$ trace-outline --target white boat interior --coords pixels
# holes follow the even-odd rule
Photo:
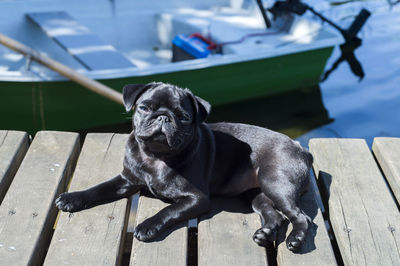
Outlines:
[[[289,28],[287,20],[273,21],[273,27],[267,30],[255,1],[239,0],[193,0],[189,1],[179,0],[157,1],[119,0],[86,0],[82,1],[72,0],[68,1],[54,0],[0,0],[0,32],[60,62],[93,78],[100,79],[147,75],[193,69],[259,59],[333,46],[342,42],[342,37],[336,32],[316,21],[301,17],[292,17]],[[68,22],[53,35],[61,36],[76,35],[80,24],[108,45],[94,45],[73,50],[69,50],[58,43],[42,29],[28,18],[28,14],[36,12],[56,12],[63,11],[77,22],[74,28]],[[56,80],[64,78],[25,57],[0,45],[0,79],[12,81]],[[172,39],[179,34],[189,35],[198,32],[219,44],[241,40],[241,42],[223,45],[222,54],[215,54],[206,58],[172,63]],[[131,63],[131,66],[124,66],[120,68],[93,70],[88,69],[74,56],[83,52],[108,50],[114,49]],[[266,1],[266,6],[271,5],[273,1]]]

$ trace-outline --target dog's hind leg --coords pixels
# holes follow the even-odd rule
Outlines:
[[[277,231],[282,222],[284,218],[274,207],[272,200],[267,197],[263,192],[261,192],[253,198],[252,203],[252,209],[260,216],[262,223],[262,227],[255,232],[253,236],[253,240],[260,246],[266,246],[270,243],[276,240]]]
[[[287,248],[292,251],[299,249],[305,239],[308,228],[309,217],[305,215],[298,205],[298,201],[303,190],[306,185],[308,180],[307,176],[300,176],[297,180],[293,178],[293,176],[290,177],[288,172],[281,169],[266,168],[266,172],[260,169],[259,176],[259,181],[262,192],[272,201],[275,207],[279,210],[289,219],[293,226],[293,229],[287,238],[286,241]]]

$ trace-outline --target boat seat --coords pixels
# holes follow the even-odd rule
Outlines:
[[[47,35],[53,39],[63,48],[89,70],[95,70],[118,69],[129,68],[136,67],[131,62],[120,53],[110,44],[106,42],[93,33],[85,26],[81,24],[64,11],[57,11],[55,12],[41,12],[27,13],[27,17],[44,31]]]

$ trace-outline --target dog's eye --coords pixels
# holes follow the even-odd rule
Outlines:
[[[189,114],[184,113],[180,118],[181,121],[184,122],[190,122],[191,120],[191,118]]]
[[[142,111],[147,112],[151,110],[146,106],[144,105],[140,105],[138,108]]]

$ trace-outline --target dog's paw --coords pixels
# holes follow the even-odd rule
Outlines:
[[[149,218],[140,224],[136,226],[136,227],[134,231],[134,237],[141,241],[150,241],[154,239],[158,234],[161,228],[161,225],[151,218]]]
[[[289,250],[293,252],[299,250],[305,239],[306,234],[302,231],[292,231],[289,235],[286,240],[286,245]]]
[[[78,192],[74,192],[70,193],[67,192],[60,194],[58,198],[56,199],[55,203],[58,209],[59,209],[65,212],[76,212],[82,210],[86,208],[85,200],[83,196]]]
[[[267,246],[271,243],[276,240],[277,234],[277,229],[275,228],[271,228],[263,227],[259,229],[254,233],[253,238],[254,242],[256,242],[259,246],[263,246],[263,247]]]

